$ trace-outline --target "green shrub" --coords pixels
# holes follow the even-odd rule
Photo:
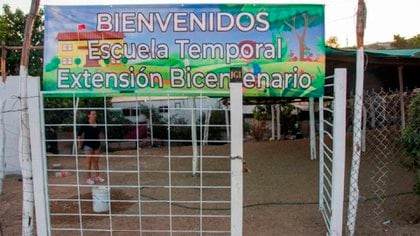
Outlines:
[[[251,128],[251,134],[257,142],[263,139],[265,134],[267,130],[266,124],[266,120],[269,118],[268,112],[265,106],[261,106],[259,105],[254,107],[253,112],[253,116],[254,120],[252,121]]]
[[[408,108],[407,119],[407,124],[403,131],[401,141],[402,145],[405,155],[402,161],[402,165],[410,171],[416,172],[416,183],[414,187],[415,192],[420,195],[420,93],[418,93],[411,102]]]

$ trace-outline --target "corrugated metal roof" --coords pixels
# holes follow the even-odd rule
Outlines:
[[[375,50],[371,50],[365,49],[364,52],[370,54],[377,56],[388,57],[395,57],[414,58],[420,58],[420,49],[397,49]],[[357,50],[358,49],[340,49],[336,48],[326,47],[326,54],[330,56],[346,56],[355,55]]]
[[[395,49],[391,50],[365,50],[366,52],[378,54],[382,54],[390,56],[395,56],[414,57],[420,57],[420,49]]]

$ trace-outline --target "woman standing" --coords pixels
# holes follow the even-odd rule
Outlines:
[[[87,179],[86,183],[89,185],[93,185],[96,182],[104,182],[104,179],[100,176],[99,171],[100,144],[99,138],[101,131],[98,126],[96,120],[97,116],[96,111],[91,111],[87,112],[88,123],[80,128],[77,135],[79,140],[78,145],[79,149],[81,149],[85,152],[86,156],[87,163]],[[93,179],[92,174],[92,170],[96,170],[96,175]],[[82,140],[81,138],[83,134],[84,138]]]

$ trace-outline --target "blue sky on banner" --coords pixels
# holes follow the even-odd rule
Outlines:
[[[420,13],[419,15],[420,4],[420,0],[401,0],[397,1],[371,0],[365,0],[368,11],[367,23],[365,35],[365,43],[385,42],[393,41],[393,34],[399,34],[404,37],[409,38],[419,34],[420,30],[416,22],[420,22]],[[264,3],[279,4],[298,4],[302,3],[319,4],[325,4],[325,38],[327,39],[332,36],[337,36],[341,46],[354,46],[356,41],[355,30],[357,4],[358,0],[266,0],[262,1],[258,0],[251,1],[243,0],[229,0],[225,1],[217,0],[213,3]],[[133,4],[132,0],[55,0],[41,0],[41,6],[48,5],[84,5]],[[8,4],[14,8],[18,7],[25,12],[29,12],[30,0],[0,0],[0,5]],[[169,3],[173,4],[186,3],[203,3],[203,1],[193,0],[172,1],[164,0],[145,0],[140,3],[157,4],[162,4]]]
[[[100,12],[106,12],[112,14],[116,12],[128,12],[134,9],[141,11],[145,16],[150,12],[156,12],[156,5],[147,5],[143,6],[135,5],[119,5],[115,7],[107,6],[62,6],[58,7],[54,6],[49,6],[46,15],[46,36],[45,43],[46,51],[45,60],[48,61],[53,57],[57,47],[56,40],[57,33],[62,32],[74,32],[78,31],[78,25],[82,24],[86,28],[82,31],[95,31],[97,23],[96,14]],[[152,45],[151,41],[154,37],[157,43],[166,43],[172,51],[179,46],[175,44],[173,39],[192,39],[198,44],[211,42],[226,43],[238,43],[245,39],[251,39],[257,42],[264,42],[271,41],[272,36],[270,31],[254,33],[256,31],[244,32],[240,32],[236,27],[227,33],[221,32],[197,32],[199,36],[188,33],[180,32],[173,32],[170,24],[170,29],[166,32],[158,31],[158,26],[155,32],[151,33],[125,33],[125,41],[129,43],[143,42]],[[309,28],[307,34],[311,36],[306,38],[307,45],[313,46],[318,44],[324,33],[322,25],[317,27]],[[182,7],[182,11],[195,12],[216,12],[220,10],[213,5],[189,5],[192,7]],[[296,52],[299,52],[297,40],[292,32],[284,32],[283,35],[286,39],[289,48]],[[181,5],[165,5],[164,7],[176,12],[177,8],[181,9]],[[314,52],[316,57],[322,52]]]

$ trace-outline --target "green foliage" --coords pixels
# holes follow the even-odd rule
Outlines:
[[[108,59],[103,59],[103,60],[106,65],[110,64],[110,59],[106,58]]]
[[[309,27],[312,27],[317,25],[323,23],[323,9],[315,5],[308,5],[303,7],[302,5],[295,5],[283,6],[280,12],[278,6],[265,4],[263,5],[241,4],[227,4],[220,7],[221,11],[230,12],[232,13],[247,12],[254,14],[258,13],[262,11],[269,13],[270,29],[276,29],[285,26],[285,31],[291,30],[291,28],[285,24],[285,21],[289,22],[292,25],[297,29],[305,25],[305,23],[310,22]],[[241,21],[246,21],[245,17],[243,20]]]
[[[60,63],[60,59],[56,56],[54,56],[51,60],[46,66],[46,72],[49,72],[53,70],[57,69]]]
[[[45,127],[46,139],[51,141],[47,141],[47,151],[53,152],[57,152],[57,143],[53,140],[57,139],[57,134],[63,132],[73,132],[74,128],[73,124],[75,119],[77,124],[83,124],[87,123],[86,111],[90,108],[96,110],[98,115],[97,120],[99,124],[105,124],[105,112],[102,108],[111,106],[110,98],[105,100],[102,98],[80,98],[77,107],[78,111],[75,118],[74,115],[73,110],[76,105],[76,99],[70,98],[62,98],[48,97],[44,99],[45,112],[44,117],[46,126]],[[106,121],[108,126],[102,130],[106,131],[108,139],[122,139],[131,127],[129,125],[131,122],[125,118],[120,111],[106,110]]]
[[[392,47],[396,49],[419,49],[420,47],[420,34],[408,39],[406,39],[398,34],[396,35],[394,35],[394,40],[391,44]]]
[[[209,124],[214,126],[209,127],[209,135],[208,140],[221,140],[222,138],[222,133],[223,135],[226,131],[226,126],[225,128],[226,123],[225,116],[225,111],[221,110],[215,110],[211,112],[210,120]],[[205,118],[202,118],[203,122],[205,121]]]
[[[107,134],[107,139],[122,139],[127,133],[131,127],[128,125],[132,123],[125,118],[122,112],[110,110],[104,111],[103,108],[112,106],[110,97],[105,100],[105,102],[103,98],[80,98],[78,107],[79,111],[77,114],[77,124],[87,124],[87,119],[86,112],[89,110],[85,108],[91,108],[97,112],[97,122],[100,124],[105,124],[105,117],[107,126],[103,128],[103,132]]]
[[[139,112],[145,116],[150,118],[150,113],[151,111],[152,123],[152,124],[150,132],[153,133],[153,138],[156,139],[167,140],[168,138],[167,119],[159,113],[159,109],[153,106],[150,110],[148,106],[147,106],[143,104],[139,104]]]
[[[254,140],[259,141],[263,139],[265,134],[267,130],[266,123],[266,121],[269,117],[269,115],[267,107],[259,105],[258,105],[254,107],[253,112],[253,116],[254,120],[252,121],[251,128],[251,135],[256,139]]]
[[[408,121],[406,126],[403,131],[401,141],[403,149],[406,154],[402,162],[402,165],[409,170],[416,172],[416,184],[414,188],[417,194],[420,194],[420,132],[420,93],[418,93],[411,102],[408,108],[407,118]]]
[[[107,113],[107,123],[108,125],[106,129],[107,133],[107,138],[110,139],[123,139],[124,137],[129,131],[134,126],[130,126],[131,122],[127,119],[126,119],[122,113],[122,112],[118,111],[108,110]],[[118,124],[119,125],[114,125],[114,124]]]
[[[248,123],[247,122],[243,122],[243,134],[245,135],[250,133],[251,129],[251,125]]]
[[[3,11],[0,17],[0,43],[9,46],[22,46],[23,42],[25,25],[27,16],[20,9],[16,9],[13,13],[9,5],[3,5]],[[42,60],[43,54],[43,50],[31,50],[29,57],[28,74],[35,76],[41,76],[43,71]],[[31,45],[43,45],[44,33],[44,24],[43,17],[44,13],[41,9],[35,20],[32,33]],[[6,61],[7,75],[15,75],[19,74],[21,53],[21,50],[8,50]]]
[[[185,66],[184,65],[183,61],[178,58],[180,57],[178,53],[171,53],[169,56],[169,58],[165,59],[152,60],[144,61],[138,64],[145,65],[164,66],[172,67],[183,66]],[[200,61],[202,60],[197,60]]]
[[[74,62],[76,65],[80,65],[81,63],[81,59],[80,58],[76,58],[75,57]]]
[[[176,114],[170,117],[170,122],[171,126],[169,128],[167,118],[163,115],[159,113],[159,109],[154,107],[151,109],[152,113],[152,119],[153,123],[151,127],[153,134],[154,139],[158,139],[162,140],[164,145],[167,145],[168,140],[170,134],[170,140],[175,141],[172,145],[191,145],[191,142],[186,142],[182,140],[191,140],[191,127],[186,125],[187,121],[183,118],[178,117]],[[148,117],[149,117],[149,108],[141,104],[140,112]]]
[[[179,117],[175,114],[175,115],[171,116],[170,120],[171,126],[169,130],[170,130],[170,140],[175,141],[172,145],[191,145],[191,141],[187,141],[192,139],[191,138],[191,126],[187,125],[188,123],[186,119],[181,117]]]
[[[267,107],[259,105],[258,105],[254,107],[253,112],[253,117],[254,119],[259,121],[266,120],[269,118],[268,110]]]
[[[411,102],[408,108],[407,118],[408,121],[402,135],[402,145],[404,150],[407,155],[403,162],[403,165],[410,170],[415,170],[420,169],[420,93],[418,93]]]

